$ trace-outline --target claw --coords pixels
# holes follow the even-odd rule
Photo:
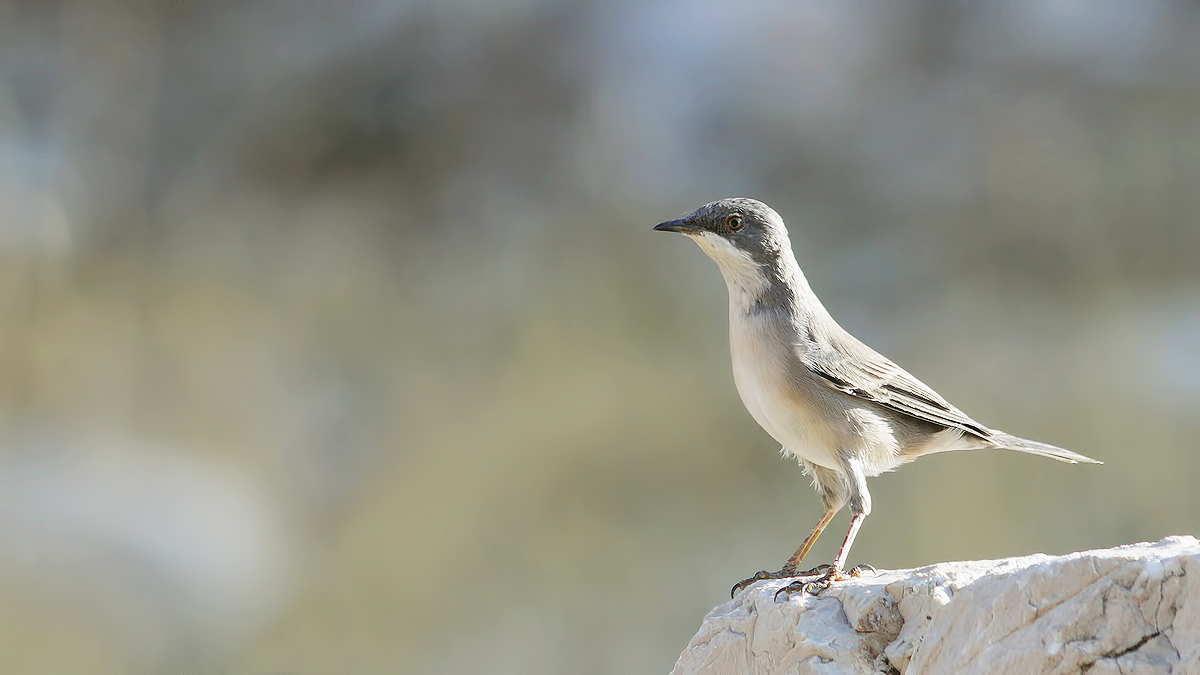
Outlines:
[[[776,592],[773,599],[777,603],[781,594],[785,596],[785,601],[790,600],[791,595],[798,592],[801,593],[805,592],[808,582],[797,581],[781,588]]]
[[[789,594],[802,591],[808,591],[814,595],[827,588],[835,581],[840,581],[860,577],[864,571],[877,572],[876,568],[867,564],[858,565],[847,571],[838,570],[835,574],[831,564],[821,564],[811,569],[799,572],[792,570],[782,569],[776,572],[761,570],[757,572],[752,576],[737,583],[731,589],[731,598],[735,597],[740,592],[758,581],[794,578],[803,578],[820,577],[816,579],[800,579],[777,591],[776,600],[781,593]]]
[[[859,564],[847,571],[835,569],[830,565],[821,565],[814,569],[795,576],[812,576],[816,573],[824,571],[817,579],[807,580],[801,579],[793,582],[778,590],[775,595],[775,601],[782,593],[788,600],[793,593],[808,593],[816,595],[832,586],[834,582],[843,581],[859,577],[866,571],[873,573],[877,572],[876,568],[868,564]]]
[[[732,587],[731,592],[731,600],[739,592],[758,581],[785,578],[793,575],[786,573],[784,569],[774,573],[764,570],[760,570],[750,577],[739,582]]]
[[[816,595],[830,587],[834,581],[840,581],[851,578],[843,572],[835,572],[831,569],[826,573],[815,580],[798,580],[778,590],[775,595],[776,602],[780,594],[783,594],[788,600],[793,593],[808,593]]]
[[[862,576],[863,572],[869,572],[874,575],[878,573],[878,570],[873,565],[867,564],[860,564],[851,568],[848,573],[851,577],[858,578]]]

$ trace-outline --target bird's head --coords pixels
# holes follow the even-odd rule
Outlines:
[[[721,269],[728,282],[732,275],[740,277],[754,274],[761,275],[763,267],[776,268],[781,264],[781,257],[791,259],[791,249],[785,225],[776,211],[760,201],[743,197],[736,197],[718,200],[702,206],[683,218],[664,222],[656,226],[655,230],[681,233],[692,239]]]

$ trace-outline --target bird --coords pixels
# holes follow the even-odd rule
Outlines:
[[[873,503],[865,480],[928,454],[959,450],[1009,449],[1072,463],[1102,463],[1078,453],[992,429],[973,419],[898,365],[861,342],[839,325],[814,293],[794,256],[785,222],[777,212],[762,201],[737,196],[707,203],[686,216],[655,225],[654,230],[683,234],[691,239],[719,267],[729,295],[730,347],[735,386],[750,415],[812,479],[824,509],[819,521],[778,572],[761,571],[735,584],[730,597],[760,580],[797,578],[779,590],[774,597],[805,591],[815,594],[873,568],[867,564],[845,570],[849,551]],[[850,528],[832,563],[801,572],[800,565],[835,514],[848,505],[851,516]]]

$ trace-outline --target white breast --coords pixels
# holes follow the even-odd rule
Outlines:
[[[763,429],[782,445],[785,453],[828,468],[838,468],[836,453],[836,440],[828,433],[829,425],[818,417],[812,402],[807,400],[789,383],[784,375],[787,364],[784,360],[786,355],[767,348],[764,319],[748,316],[734,317],[736,302],[731,307],[731,351],[735,384],[745,407]]]

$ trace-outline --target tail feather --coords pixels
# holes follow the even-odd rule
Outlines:
[[[1102,464],[1103,462],[1048,444],[1011,435],[1003,432],[992,430],[989,440],[993,441],[997,448],[1014,450],[1042,456],[1069,463],[1087,463]]]

